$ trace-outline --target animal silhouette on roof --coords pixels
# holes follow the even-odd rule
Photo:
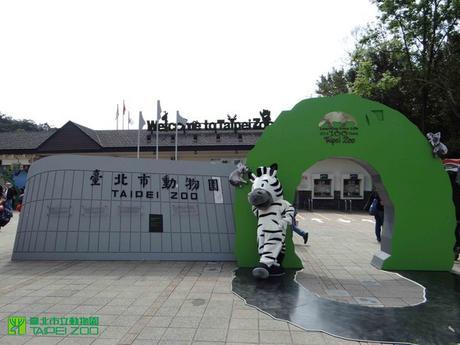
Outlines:
[[[264,109],[258,113],[260,114],[260,115],[265,126],[268,126],[271,122],[271,114],[270,110]]]

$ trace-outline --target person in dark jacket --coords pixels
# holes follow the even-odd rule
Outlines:
[[[6,201],[5,202],[5,207],[12,211],[13,208],[13,200],[15,197],[17,193],[11,182],[6,182],[3,191],[3,196]]]
[[[452,171],[448,171],[449,178],[451,183],[452,189],[453,202],[455,206],[456,216],[456,222],[457,220],[455,231],[455,236],[456,240],[453,248],[454,254],[454,259],[457,260],[459,259],[460,249],[460,185],[457,181],[460,173],[457,169],[457,172]]]
[[[378,242],[381,242],[381,233],[384,220],[384,207],[381,199],[377,192],[374,190],[371,195],[369,200],[368,203],[365,208],[369,210],[369,214],[371,211],[370,209],[375,199],[376,204],[377,203],[375,211],[371,214],[374,216],[375,220],[375,235]]]

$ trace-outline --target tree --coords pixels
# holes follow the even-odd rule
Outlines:
[[[34,121],[25,119],[21,120],[16,120],[9,116],[0,112],[0,132],[28,131],[47,131],[53,128],[46,123],[42,124],[36,124]]]
[[[451,151],[460,154],[460,139],[456,138],[460,130],[460,37],[459,28],[460,0],[373,0],[380,12],[378,23],[368,27],[363,31],[349,56],[349,64],[343,71],[348,87],[352,92],[364,97],[381,102],[403,113],[425,133],[429,131],[443,131],[443,140],[447,140]],[[335,79],[329,75],[320,77],[317,83],[318,88],[317,93],[324,96],[341,93],[343,81],[338,74]],[[332,74],[337,72],[333,69]]]
[[[328,73],[326,77],[322,75],[317,83],[318,90],[316,92],[324,96],[331,96],[343,93],[348,93],[349,89],[348,87],[349,83],[345,74],[345,71],[342,69],[339,70],[333,69],[332,72]]]
[[[448,41],[458,28],[458,19],[460,15],[460,1],[456,0],[373,0],[381,12],[380,21],[391,34],[403,43],[403,54],[406,64],[414,79],[415,84],[419,86],[418,99],[417,103],[420,114],[419,124],[422,131],[426,130],[426,120],[432,111],[429,105],[434,88],[444,87],[436,83],[436,72],[442,51]]]

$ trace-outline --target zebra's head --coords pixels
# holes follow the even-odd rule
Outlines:
[[[248,195],[249,202],[255,207],[263,209],[269,207],[271,203],[275,201],[283,198],[283,189],[279,180],[276,175],[277,173],[277,164],[275,163],[268,167],[259,167],[256,171],[256,175],[252,174],[250,175],[250,179],[252,183],[252,187],[251,191]]]

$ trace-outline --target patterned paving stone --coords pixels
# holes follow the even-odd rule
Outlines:
[[[246,305],[230,291],[235,263],[136,262],[11,262],[10,257],[14,236],[16,218],[0,234],[0,344],[70,344],[115,345],[128,344],[139,345],[152,344],[196,345],[293,344],[366,344],[355,342],[348,342],[317,332],[309,332],[275,319]],[[378,271],[368,265],[374,249],[379,245],[369,238],[359,245],[359,253],[351,249],[351,243],[369,234],[368,229],[358,229],[356,234],[337,229],[346,238],[327,243],[327,235],[306,223],[309,230],[311,242],[306,246],[296,237],[296,249],[305,260],[305,270],[299,274],[307,288],[328,297],[345,302],[347,297],[353,298],[353,303],[360,303],[354,297],[375,298],[384,306],[416,304],[420,289],[413,290],[414,284],[392,273]],[[27,315],[79,315],[83,316],[96,315],[100,317],[100,336],[96,338],[17,336],[5,336],[2,330],[6,329],[5,318],[18,310]],[[402,296],[378,297],[380,288],[394,290]],[[455,268],[460,274],[458,263]]]

